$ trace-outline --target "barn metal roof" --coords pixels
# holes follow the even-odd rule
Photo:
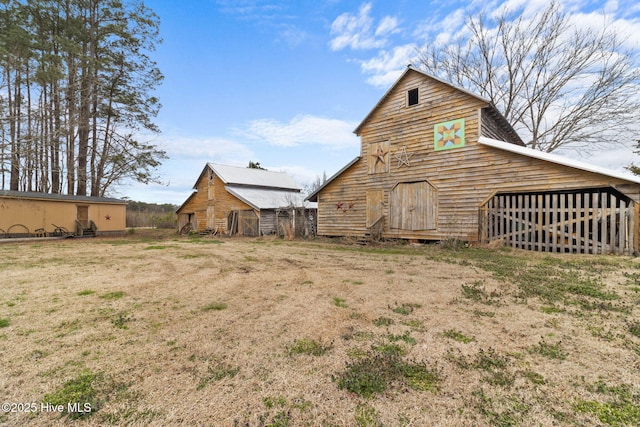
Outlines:
[[[231,166],[212,163],[208,163],[208,167],[227,185],[242,185],[260,187],[270,187],[275,189],[279,189],[302,190],[286,172],[278,172],[242,167]]]
[[[127,201],[114,198],[83,196],[56,194],[37,192],[27,192],[4,190],[0,190],[0,198],[24,199],[27,200],[51,200],[69,202],[75,202],[113,204],[126,204]]]
[[[628,181],[633,183],[640,184],[640,177],[633,175],[620,172],[567,158],[556,154],[544,152],[526,147],[523,147],[506,142],[485,137],[479,137],[479,143],[483,145],[542,160],[570,167],[581,170],[599,174],[619,179]]]
[[[230,193],[255,209],[273,209],[295,207],[317,208],[317,203],[305,202],[305,198],[303,193],[295,191],[290,191],[260,188],[255,188],[232,186],[229,185],[224,188]]]

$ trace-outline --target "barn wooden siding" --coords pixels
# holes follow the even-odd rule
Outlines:
[[[189,214],[193,215],[192,228],[196,232],[215,231],[226,234],[229,223],[229,214],[233,211],[252,211],[253,208],[226,191],[224,182],[218,177],[207,167],[206,173],[202,174],[197,183],[196,187],[197,191],[192,196],[178,211],[179,223],[178,225],[180,230],[185,224]]]
[[[615,193],[608,189],[594,189],[576,192],[509,194],[499,194],[492,197],[480,209],[480,230],[483,242],[502,240],[505,245],[523,249],[550,252],[565,252],[599,254],[632,254],[637,247],[638,231],[639,225],[637,221],[638,205],[625,196]]]
[[[495,193],[514,194],[563,193],[568,189],[591,194],[591,189],[619,187],[630,184],[625,180],[566,166],[479,144],[480,135],[506,138],[510,133],[502,130],[499,121],[481,100],[416,72],[409,72],[389,92],[358,130],[361,140],[361,154],[349,166],[317,193],[319,235],[356,237],[379,234],[383,237],[439,241],[452,238],[473,242],[487,239],[481,232],[482,222],[479,217],[479,210]],[[466,147],[434,152],[434,124],[461,118],[465,119]],[[407,106],[407,90],[419,87],[420,104]],[[420,221],[402,219],[404,214],[416,215],[420,209],[424,216]],[[403,150],[410,155],[407,165],[398,160]],[[385,153],[385,162],[376,161],[378,147]],[[630,203],[620,196],[616,202],[623,200],[627,210]],[[417,207],[415,202],[424,200],[425,206]],[[611,239],[608,226],[608,240],[604,244],[605,250]]]
[[[477,139],[479,134],[480,108],[487,106],[483,102],[446,85],[425,81],[424,75],[410,74],[391,91],[382,105],[372,113],[360,131],[361,141],[361,155],[359,160],[321,191],[318,197],[318,234],[334,236],[358,236],[371,234],[371,226],[384,216],[384,237],[439,240],[461,231],[465,238],[471,233],[477,235],[477,203],[472,209],[462,210],[465,201],[459,197],[442,197],[442,193],[454,195],[460,179],[458,171],[468,168],[464,163],[474,148],[468,146],[461,149],[433,152],[433,126],[437,123],[460,118],[465,119],[467,141]],[[428,182],[432,187],[437,188],[438,196],[432,199],[438,204],[427,208],[438,213],[432,222],[437,227],[421,230],[412,224],[409,229],[397,228],[399,211],[413,212],[412,207],[418,206],[408,201],[402,206],[393,206],[391,203],[404,198],[396,197],[392,202],[392,190],[399,184],[410,184],[417,182]],[[408,89],[419,88],[419,104],[407,107],[406,97]],[[403,148],[409,156],[408,165],[399,163],[397,156],[401,155]],[[379,146],[385,153],[383,162],[376,162],[374,155]]]

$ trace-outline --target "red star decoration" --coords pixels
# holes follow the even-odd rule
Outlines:
[[[111,217],[108,213],[105,217],[106,220],[111,220]]]

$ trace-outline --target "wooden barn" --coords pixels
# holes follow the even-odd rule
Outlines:
[[[273,234],[279,234],[287,230],[298,235],[306,234],[310,218],[315,220],[315,203],[306,202],[299,186],[286,173],[209,163],[203,169],[194,186],[195,190],[177,211],[178,217],[178,228],[180,232],[190,231],[216,233],[230,235],[253,236]]]
[[[72,196],[32,192],[4,191],[0,192],[0,237],[43,237],[55,235],[103,235],[124,234],[126,227],[126,201],[110,198],[103,198],[83,196]]]
[[[639,178],[527,148],[511,126],[489,101],[409,66],[357,128],[355,132],[361,139],[361,153],[307,198],[318,203],[317,235],[396,238],[435,241],[457,239],[469,242],[486,242],[498,240],[513,247],[542,251],[593,253],[633,253],[638,250],[640,187]]]

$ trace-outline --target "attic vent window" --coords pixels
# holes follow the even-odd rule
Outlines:
[[[418,104],[418,88],[416,88],[408,91],[408,106],[410,106]]]

